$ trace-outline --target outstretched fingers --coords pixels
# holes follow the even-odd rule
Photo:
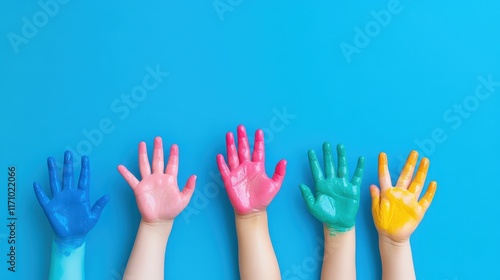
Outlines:
[[[264,136],[262,129],[258,129],[255,134],[254,147],[254,149],[252,159],[253,162],[260,162],[264,163],[265,159]]]
[[[178,174],[179,158],[179,149],[177,145],[173,144],[170,149],[170,153],[165,172],[167,174],[173,175],[176,179]]]
[[[370,188],[370,193],[372,201],[372,211],[376,213],[377,212],[378,212],[380,205],[380,189],[375,185],[371,185]]]
[[[325,176],[328,178],[332,178],[336,177],[335,170],[333,162],[333,158],[332,149],[330,143],[326,142],[323,145],[323,153],[325,172]]]
[[[145,142],[140,142],[138,148],[138,157],[140,173],[142,178],[143,178],[151,174],[151,170],[147,152],[147,147]]]
[[[351,184],[356,186],[360,186],[362,181],[362,179],[364,172],[364,157],[360,157],[358,160],[357,166],[354,174],[351,180]]]
[[[344,145],[340,144],[337,145],[338,161],[338,174],[339,178],[347,178],[349,175],[346,153]]]
[[[408,157],[404,167],[398,180],[395,186],[406,190],[410,185],[418,158],[418,152],[414,151],[411,151],[410,155]]]
[[[51,157],[50,156],[47,160],[48,169],[50,186],[51,192],[53,196],[60,191],[61,191],[61,186],[55,158]]]
[[[238,154],[236,148],[236,146],[234,140],[234,136],[232,132],[228,132],[226,135],[226,145],[228,162],[230,170],[232,170],[236,169],[239,164]]]
[[[224,182],[228,182],[227,181],[230,176],[230,172],[229,168],[226,163],[222,154],[218,154],[216,158],[217,162],[218,168],[220,172]]]
[[[273,173],[272,180],[276,183],[279,191],[279,187],[280,188],[285,176],[286,172],[286,164],[287,164],[286,160],[280,160],[277,165],[276,164],[274,175]]]
[[[321,167],[317,158],[315,151],[311,149],[308,153],[309,162],[312,175],[315,182],[319,181],[324,179],[323,173],[321,169]]]
[[[299,187],[301,191],[302,196],[306,203],[308,207],[309,208],[310,208],[314,205],[315,201],[315,198],[311,191],[309,187],[304,184],[300,184]]]
[[[424,186],[428,170],[430,163],[428,159],[427,158],[423,158],[420,164],[416,175],[408,190],[413,193],[414,193],[417,198],[419,197]]]
[[[88,191],[90,186],[90,168],[89,159],[87,156],[83,156],[81,160],[81,169],[78,187],[78,189],[85,191]]]
[[[123,165],[119,165],[118,168],[119,173],[121,174],[124,179],[125,179],[132,189],[135,189],[139,183],[139,180]]]
[[[153,160],[152,163],[152,173],[163,173],[164,169],[164,155],[162,139],[161,137],[156,137],[154,140]]]
[[[192,175],[188,180],[186,184],[181,193],[181,198],[184,204],[184,207],[186,207],[190,200],[193,194],[195,189],[197,175]]]
[[[419,203],[422,207],[424,210],[424,212],[427,211],[427,210],[432,202],[433,199],[437,188],[437,183],[434,181],[432,181],[429,186],[425,194],[419,202]]]
[[[108,195],[104,195],[98,200],[96,202],[92,208],[91,211],[96,222],[99,219],[102,212],[105,206],[106,206],[110,199],[110,196]]]
[[[34,182],[33,187],[34,187],[34,191],[38,201],[42,208],[45,209],[45,207],[50,201],[50,200],[47,196],[43,190],[37,182]]]
[[[239,162],[241,163],[246,161],[250,161],[250,151],[248,138],[245,127],[243,125],[239,125],[237,129],[238,141],[238,152]]]
[[[379,154],[378,163],[378,172],[380,185],[380,189],[382,192],[387,189],[392,187],[392,184],[389,171],[387,155],[383,152]]]
[[[73,165],[73,157],[71,152],[70,151],[66,151],[64,155],[63,176],[62,182],[63,188],[64,189],[73,189],[73,178],[74,174]]]

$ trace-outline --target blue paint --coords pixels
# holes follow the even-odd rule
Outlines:
[[[49,173],[50,188],[52,193],[52,198],[49,199],[39,184],[35,181],[34,186],[35,194],[54,232],[50,279],[80,279],[75,277],[81,273],[70,273],[70,278],[63,277],[60,275],[67,275],[68,271],[80,271],[73,266],[81,262],[83,266],[85,237],[90,230],[96,225],[103,210],[110,198],[108,195],[103,196],[91,207],[89,198],[90,178],[90,169],[88,157],[84,156],[81,161],[81,171],[78,186],[73,185],[73,160],[71,152],[66,151],[64,155],[64,161],[62,182],[60,181],[54,157],[49,157],[47,161]]]
[[[85,260],[85,243],[82,243],[79,247],[75,247],[68,251],[68,248],[63,247],[54,240],[52,244],[51,262],[49,276],[49,280],[64,280],[68,279],[75,280],[81,280],[85,279],[84,258]]]
[[[137,144],[142,140],[152,141],[159,134],[167,144],[178,143],[180,150],[179,187],[194,173],[198,175],[195,194],[190,204],[176,219],[165,261],[165,279],[239,280],[236,241],[231,206],[217,168],[215,155],[226,151],[221,136],[243,122],[248,131],[264,128],[266,147],[266,172],[273,173],[275,163],[284,157],[288,161],[286,179],[268,211],[272,240],[284,279],[302,278],[306,270],[310,279],[320,279],[321,261],[313,256],[322,251],[323,230],[320,223],[312,219],[296,186],[301,182],[314,187],[305,151],[314,146],[320,155],[320,144],[326,139],[346,145],[351,178],[357,157],[365,155],[365,171],[356,226],[358,280],[380,279],[380,260],[368,186],[378,182],[377,157],[382,150],[390,156],[390,172],[397,177],[409,150],[416,149],[433,161],[428,176],[441,184],[435,200],[411,240],[418,279],[500,279],[496,264],[500,247],[496,224],[487,213],[500,213],[500,188],[493,174],[498,173],[500,153],[500,86],[490,93],[478,78],[500,82],[500,0],[468,1],[225,1],[68,1],[39,0],[33,1],[0,1],[0,81],[2,133],[0,139],[0,220],[7,220],[6,166],[18,166],[19,206],[16,213],[22,220],[17,251],[22,269],[15,273],[17,279],[39,279],[48,266],[47,238],[52,230],[35,203],[30,183],[38,179],[49,193],[47,173],[39,167],[49,155],[56,155],[61,169],[63,149],[72,150],[76,170],[84,154],[92,160],[92,203],[104,193],[114,198],[87,239],[86,262],[88,279],[117,279],[126,262],[140,218],[133,193],[115,168],[120,162],[135,167],[131,171],[138,177]],[[7,37],[10,31],[22,36],[23,25],[26,34],[35,35],[14,52]],[[340,43],[366,45],[347,62],[340,47]],[[400,2],[401,12],[385,19],[388,3]],[[221,21],[213,6],[215,2],[231,5]],[[45,25],[43,12],[57,9],[41,3],[63,3]],[[482,186],[489,193],[476,199],[463,199]],[[474,105],[476,87],[491,97]],[[171,72],[169,77],[152,77],[147,66],[156,71],[157,64],[161,72]],[[481,224],[481,230],[463,230],[465,220]],[[4,255],[6,237],[6,227],[0,233],[0,252]],[[366,43],[355,27],[366,35],[367,24],[373,36]],[[0,269],[0,280],[14,277],[5,269]],[[464,211],[464,200],[469,204],[467,209],[481,209],[486,215],[477,215],[478,211]],[[33,23],[33,15],[38,23],[32,28],[24,23],[24,17]],[[178,260],[189,258],[195,250],[196,263]],[[389,20],[389,24],[378,31],[376,23]],[[463,112],[457,112],[453,105],[461,104]]]

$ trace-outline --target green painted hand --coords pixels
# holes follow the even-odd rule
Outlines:
[[[324,224],[329,229],[332,234],[349,231],[354,226],[356,215],[359,209],[360,193],[360,187],[362,179],[364,166],[364,158],[360,156],[355,173],[351,181],[348,181],[349,174],[348,170],[346,154],[344,146],[340,144],[337,146],[338,158],[338,171],[336,174],[333,162],[332,150],[329,143],[325,141],[323,148],[325,171],[324,177],[321,167],[314,150],[309,150],[308,156],[311,170],[315,184],[315,195],[313,195],[309,187],[303,184],[299,186],[308,209],[310,213]]]

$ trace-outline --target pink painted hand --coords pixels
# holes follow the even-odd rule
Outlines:
[[[275,172],[272,178],[268,177],[265,171],[264,135],[262,130],[256,130],[255,137],[254,149],[252,158],[250,158],[250,149],[247,134],[244,126],[240,125],[237,129],[238,141],[238,151],[236,148],[233,133],[229,132],[226,135],[226,145],[229,168],[227,165],[222,154],[217,154],[217,162],[219,170],[221,174],[230,200],[236,213],[240,215],[244,215],[262,211],[268,206],[278,192],[283,181],[286,171],[286,161],[281,159],[276,166]]]
[[[164,155],[162,141],[161,137],[155,137],[152,168],[150,166],[145,142],[139,143],[139,164],[142,180],[140,181],[123,165],[118,166],[119,172],[133,189],[141,216],[143,221],[149,223],[155,223],[167,221],[171,221],[186,207],[190,200],[194,191],[195,186],[196,176],[192,175],[188,180],[186,185],[182,192],[179,189],[177,181],[179,156],[178,148],[175,144],[171,146],[170,155],[165,172],[163,171],[164,167]]]

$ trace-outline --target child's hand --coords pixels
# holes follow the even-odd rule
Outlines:
[[[39,203],[43,209],[55,234],[55,241],[61,245],[68,245],[75,248],[83,244],[86,234],[95,226],[98,221],[102,211],[110,199],[109,195],[104,195],[91,207],[89,194],[90,182],[90,170],[88,157],[83,156],[81,160],[81,169],[78,187],[75,186],[73,182],[74,175],[72,153],[66,150],[64,157],[64,165],[63,170],[62,187],[57,169],[55,160],[52,156],[47,160],[52,198],[49,199],[38,183],[34,182],[34,190]]]
[[[379,233],[379,235],[384,236],[395,242],[404,242],[408,240],[417,227],[431,203],[437,187],[437,183],[432,181],[422,199],[418,200],[424,185],[430,161],[426,158],[422,159],[415,178],[412,180],[413,175],[418,157],[417,151],[412,151],[409,156],[405,166],[397,183],[393,188],[388,168],[387,156],[384,152],[379,155],[379,173],[380,189],[374,185],[370,186],[370,191],[372,198],[372,211],[374,222]]]
[[[238,140],[238,151],[236,147],[233,134],[229,131],[226,135],[226,144],[229,167],[227,166],[222,154],[217,155],[217,163],[221,174],[230,200],[237,214],[241,215],[245,215],[258,212],[265,210],[280,189],[283,180],[286,172],[286,161],[282,160],[276,165],[275,172],[272,178],[268,177],[265,170],[264,157],[265,159],[264,146],[264,138],[262,130],[257,130],[255,134],[255,139],[253,157],[250,159],[250,151],[247,134],[244,126],[240,125],[237,130]]]
[[[338,158],[338,172],[335,172],[332,151],[330,144],[325,142],[323,146],[323,150],[325,167],[325,176],[324,176],[314,150],[308,152],[311,171],[315,182],[315,196],[308,187],[301,183],[300,187],[303,197],[307,205],[308,210],[330,230],[330,234],[349,231],[354,225],[357,212],[359,208],[360,194],[360,187],[363,174],[364,162],[364,158],[359,158],[357,167],[354,175],[351,181],[348,180],[349,173],[348,173],[346,153],[344,146],[339,144],[337,148]]]
[[[175,144],[171,146],[170,155],[165,172],[164,170],[164,155],[162,141],[161,137],[156,137],[154,144],[154,151],[153,155],[152,168],[150,166],[147,153],[146,145],[143,141],[139,145],[139,164],[142,180],[140,181],[123,165],[118,166],[118,170],[133,190],[136,197],[137,204],[143,221],[148,223],[171,222],[188,204],[194,191],[196,176],[192,174],[182,192],[179,189],[177,181],[179,155],[178,148]]]

